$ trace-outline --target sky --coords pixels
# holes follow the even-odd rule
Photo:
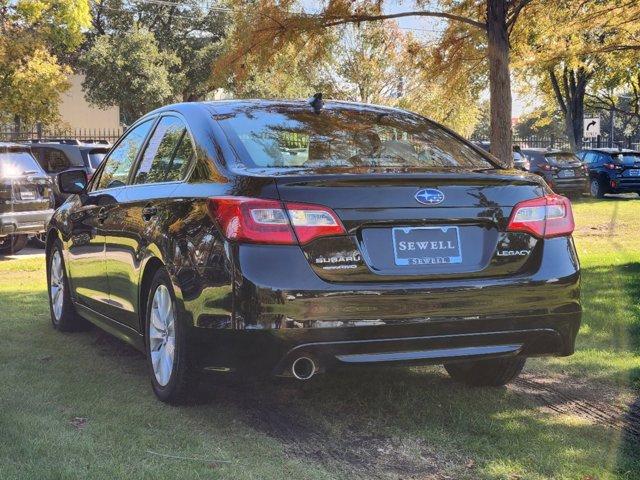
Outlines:
[[[438,19],[422,17],[406,17],[395,20],[400,28],[406,31],[411,31],[416,37],[428,40],[437,38],[438,34],[446,27],[446,21]],[[513,101],[512,104],[512,117],[519,117],[532,109],[531,105],[531,99],[520,97],[517,92],[512,90]],[[385,13],[397,13],[410,10],[415,8],[415,2],[412,0],[405,0],[401,1],[390,1],[384,2],[384,9]],[[305,11],[312,13],[320,9],[322,2],[307,0],[302,0],[302,4]],[[432,7],[421,7],[420,9],[426,10],[427,9],[436,10],[438,2],[434,1]],[[482,99],[489,97],[488,88],[482,95]]]

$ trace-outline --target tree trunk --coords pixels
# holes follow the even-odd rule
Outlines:
[[[591,75],[584,69],[580,68],[576,70],[569,69],[564,65],[561,80],[561,85],[554,69],[549,69],[549,77],[559,106],[564,118],[565,130],[572,151],[576,151],[582,148],[584,113],[584,100],[587,85]]]
[[[491,153],[507,165],[513,166],[511,115],[512,111],[512,104],[509,59],[509,48],[507,22],[507,0],[487,0],[487,26],[490,96],[490,108],[491,112],[490,131]]]

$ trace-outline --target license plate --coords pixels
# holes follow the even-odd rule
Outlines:
[[[462,263],[459,230],[457,226],[444,226],[440,227],[397,227],[392,229],[395,264],[400,266],[446,264],[457,264]]]
[[[574,177],[574,171],[571,169],[566,169],[564,170],[560,170],[558,173],[558,177],[562,178],[573,177]]]
[[[629,176],[633,176],[635,177],[640,176],[640,169],[630,169],[626,170],[626,175]]]

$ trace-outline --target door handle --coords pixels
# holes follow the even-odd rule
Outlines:
[[[156,216],[157,212],[157,208],[153,206],[147,206],[142,209],[142,216],[145,221],[148,221],[155,216]]]

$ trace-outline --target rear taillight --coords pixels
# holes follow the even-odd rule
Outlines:
[[[540,238],[547,238],[566,235],[570,235],[573,231],[575,226],[570,201],[565,197],[558,195],[548,195],[546,196],[524,201],[519,203],[514,207],[508,224],[507,231],[514,232],[526,232]]]
[[[319,237],[346,234],[345,230],[335,213],[329,208],[317,205],[296,203],[285,203],[275,200],[258,199],[242,197],[218,197],[209,199],[209,210],[212,216],[218,224],[226,238],[233,241],[252,243],[275,244],[305,244]]]
[[[319,237],[346,234],[345,230],[337,216],[331,209],[321,206],[308,204],[294,203],[284,203],[292,225],[299,242],[305,244]]]

